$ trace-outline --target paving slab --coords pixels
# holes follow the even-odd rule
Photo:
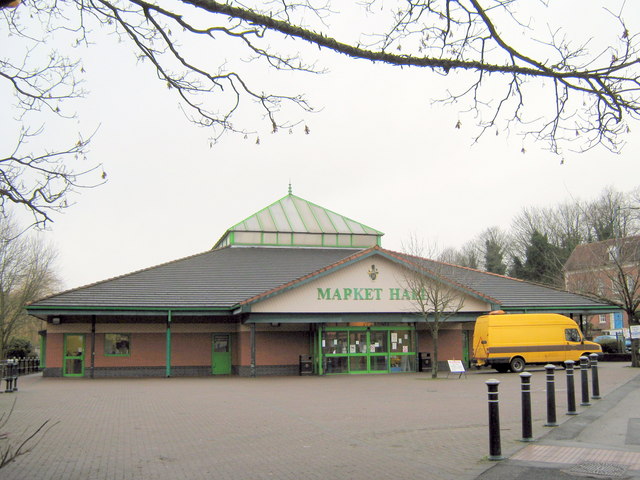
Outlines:
[[[500,380],[500,417],[503,455],[510,456],[522,450],[521,433],[520,376],[482,370],[433,380],[428,373],[380,375],[310,377],[103,379],[43,378],[40,374],[20,378],[18,392],[0,394],[0,411],[8,411],[15,399],[15,408],[3,431],[9,433],[9,441],[18,442],[47,420],[53,425],[27,453],[0,471],[2,480],[47,479],[217,479],[324,479],[393,479],[416,478],[473,480],[496,464],[488,459],[488,418],[486,381],[494,377]],[[545,371],[532,368],[532,393],[534,437],[539,438],[550,430],[542,425],[546,422]],[[599,378],[603,397],[639,374],[622,364],[601,364]],[[564,372],[557,371],[558,421],[565,422]]]
[[[512,454],[506,459],[480,475],[477,480],[497,480],[507,478],[526,478],[530,480],[552,480],[594,478],[605,479],[640,478],[640,424],[638,410],[640,402],[640,376],[636,375],[627,382],[619,386],[599,400],[592,400],[592,405],[578,416],[571,418],[538,439],[536,444],[529,445]]]

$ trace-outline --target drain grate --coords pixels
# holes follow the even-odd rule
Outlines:
[[[603,477],[623,477],[629,466],[612,463],[594,462],[583,462],[572,467],[569,471],[570,473],[586,475],[595,475]]]

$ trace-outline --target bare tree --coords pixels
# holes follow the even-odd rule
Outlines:
[[[23,309],[26,304],[53,291],[57,284],[53,269],[55,254],[51,247],[45,246],[40,239],[21,234],[21,230],[17,226],[10,218],[0,218],[0,354],[4,359],[4,354],[8,344],[17,331],[33,320]]]
[[[428,260],[424,256],[424,247],[413,236],[405,248],[406,259],[414,268],[408,269],[401,281],[405,290],[411,294],[411,302],[414,307],[414,313],[421,317],[428,327],[431,335],[433,348],[432,365],[432,378],[438,378],[439,340],[439,333],[441,328],[446,321],[457,314],[464,306],[464,298],[460,291],[445,274],[445,270],[452,267],[442,262]]]
[[[598,198],[586,204],[584,211],[585,224],[588,230],[587,237],[589,241],[601,241],[611,239],[620,239],[637,233],[640,229],[640,224],[638,220],[637,201],[634,197],[635,192],[625,193],[619,191],[612,187],[606,187]]]
[[[50,124],[58,120],[72,120],[75,114],[66,111],[64,103],[83,97],[85,93],[78,78],[81,67],[79,61],[72,61],[47,46],[52,41],[56,20],[55,16],[51,18],[47,28],[36,31],[20,23],[21,16],[17,9],[19,1],[0,3],[7,33],[13,38],[4,40],[6,45],[13,44],[18,53],[11,56],[8,51],[0,60],[0,85],[13,92],[15,99],[14,112],[15,135],[9,130],[3,132],[3,140],[0,144],[0,216],[7,215],[10,207],[22,207],[31,212],[35,226],[44,227],[52,220],[52,213],[60,211],[72,204],[69,194],[79,189],[95,186],[103,182],[106,177],[100,164],[87,166],[86,156],[91,137],[78,135],[77,140],[66,139],[67,146],[57,147],[58,141],[53,139],[46,140],[47,146],[38,145],[40,138],[45,136],[44,124]],[[18,39],[25,39],[24,50],[20,49]],[[19,8],[26,10],[31,6],[23,5]]]
[[[474,240],[466,243],[458,249],[451,247],[443,249],[438,255],[438,260],[449,263],[475,269],[479,268],[479,264],[481,260],[479,250]]]
[[[85,157],[89,140],[80,139],[71,147],[58,150],[46,150],[35,153],[28,151],[30,139],[41,134],[42,130],[32,131],[27,128],[21,131],[13,150],[0,159],[0,217],[7,216],[12,206],[24,207],[31,213],[34,226],[45,227],[52,219],[52,213],[61,211],[73,203],[68,194],[83,188],[91,188],[103,182],[106,177],[105,172],[101,174],[102,180],[97,179],[92,183],[82,183],[90,174],[103,168],[99,165],[89,167],[85,170],[73,170],[71,164],[80,157]]]
[[[565,285],[568,290],[588,295],[617,306],[626,313],[630,325],[638,325],[640,321],[640,314],[638,310],[640,306],[640,235],[621,238],[616,238],[594,243],[581,245],[574,252],[565,266]],[[640,366],[640,358],[638,358],[638,345],[636,340],[632,353],[633,366]]]
[[[545,276],[544,282],[553,285],[562,285],[561,269],[576,246],[588,240],[589,236],[588,218],[585,214],[587,207],[583,202],[576,200],[563,203],[555,207],[539,208],[525,207],[513,221],[511,229],[513,252],[513,256],[518,258],[523,265],[526,263],[528,255],[535,249],[531,239],[544,237],[548,248],[537,249],[538,261],[543,261],[548,267],[548,272],[554,272],[550,275]]]
[[[640,108],[638,69],[638,37],[625,22],[626,9],[635,12],[623,2],[591,12],[599,18],[598,38],[579,36],[589,29],[568,30],[560,6],[543,1],[493,0],[365,1],[331,4],[329,0],[255,0],[247,2],[204,0],[163,1],[152,3],[142,0],[77,0],[70,2],[35,0],[4,11],[7,32],[25,37],[30,34],[26,24],[43,24],[46,33],[89,44],[96,24],[131,44],[139,58],[151,62],[160,80],[176,93],[186,114],[199,125],[211,127],[214,140],[225,131],[252,132],[236,122],[246,104],[254,104],[273,131],[295,125],[297,120],[286,107],[291,105],[311,112],[312,107],[301,93],[272,92],[266,76],[248,74],[243,60],[252,60],[270,70],[309,73],[324,73],[318,49],[353,58],[402,67],[425,68],[442,75],[460,74],[461,88],[444,91],[436,100],[458,105],[462,116],[468,116],[479,128],[474,137],[511,130],[547,143],[552,151],[561,152],[561,144],[573,145],[580,151],[602,144],[613,150],[620,148],[630,119],[637,119]],[[575,8],[586,9],[584,2],[574,2]],[[544,103],[534,96],[540,93],[546,96]],[[77,63],[69,62],[66,68],[71,71]],[[214,94],[212,102],[201,94]]]

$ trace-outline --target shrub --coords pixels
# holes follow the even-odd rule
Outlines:
[[[604,339],[600,344],[602,348],[603,353],[621,353],[620,344],[616,339]]]
[[[16,338],[11,340],[7,346],[6,351],[5,358],[23,358],[27,357],[33,353],[33,347],[30,341],[25,339],[18,339]]]

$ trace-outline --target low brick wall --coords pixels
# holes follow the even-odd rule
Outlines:
[[[256,376],[269,376],[292,375],[299,375],[299,365],[260,365],[255,367]],[[233,374],[246,377],[251,375],[251,367],[247,366],[233,366]]]
[[[94,372],[94,378],[115,378],[132,377],[136,378],[157,377],[166,377],[166,367],[95,367]],[[171,369],[171,377],[203,377],[212,375],[210,366],[187,366],[189,367],[174,366]],[[63,373],[61,368],[46,368],[43,372],[43,377],[62,377]],[[85,368],[84,373],[85,378],[90,377],[91,373],[90,368]]]

